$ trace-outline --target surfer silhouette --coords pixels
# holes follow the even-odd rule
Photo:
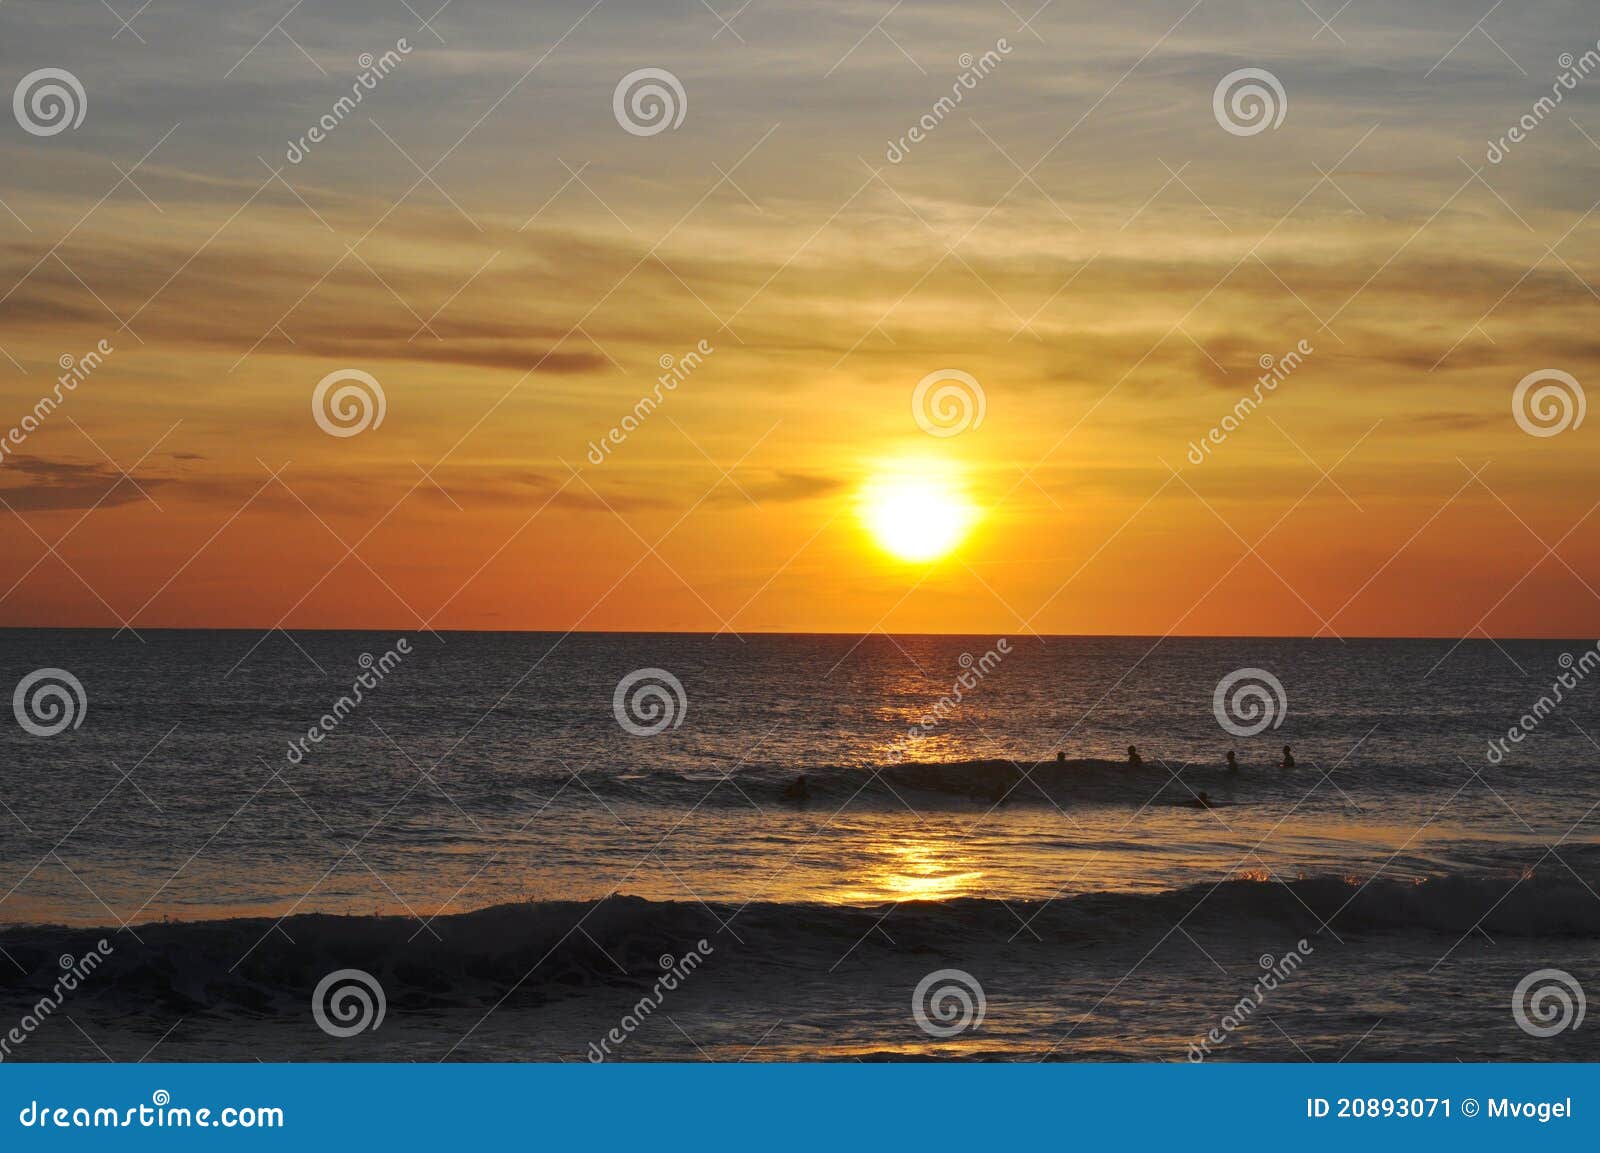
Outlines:
[[[1292,754],[1290,745],[1285,745],[1283,748],[1283,758],[1280,767],[1284,769],[1294,769],[1296,765],[1295,759]]]
[[[1130,768],[1137,768],[1142,767],[1143,762],[1137,749],[1136,746],[1130,745],[1127,750],[1127,766]]]

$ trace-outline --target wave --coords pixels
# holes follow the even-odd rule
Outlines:
[[[1564,871],[1525,875],[1449,875],[1418,882],[1324,876],[1287,881],[1235,879],[1152,894],[1097,892],[1046,902],[962,899],[893,906],[892,943],[872,932],[891,908],[776,902],[740,905],[658,902],[622,895],[591,901],[521,903],[441,917],[422,930],[414,917],[299,915],[277,922],[263,918],[138,924],[136,941],[128,932],[36,926],[0,930],[0,945],[28,974],[0,988],[0,1003],[22,1012],[61,974],[59,958],[84,956],[103,938],[112,953],[75,994],[108,1015],[147,1013],[157,1007],[186,1014],[269,1015],[300,1009],[319,980],[334,969],[358,968],[377,976],[392,1004],[417,1009],[486,1006],[504,997],[535,1004],[602,986],[648,984],[671,962],[698,948],[709,954],[707,965],[765,978],[774,970],[822,972],[848,954],[858,961],[902,957],[924,967],[931,955],[992,949],[1054,965],[1066,954],[1153,942],[1178,925],[1278,947],[1329,928],[1341,938],[1440,935],[1453,940],[1480,928],[1494,938],[1600,937],[1600,908],[1581,880]]]
[[[1033,804],[1147,802],[1164,784],[1189,797],[1166,769],[1152,765],[1130,770],[1123,761],[1089,758],[1033,762],[993,759],[934,762],[902,762],[856,766],[745,766],[731,779],[739,788],[718,789],[706,796],[709,787],[725,779],[720,771],[687,772],[664,769],[628,772],[592,779],[591,786],[597,793],[648,801],[683,795],[712,804],[748,804],[741,792],[759,802],[786,803],[785,790],[803,774],[812,804],[875,800],[898,805],[897,795],[915,796],[925,803]],[[1247,781],[1246,776],[1228,776],[1220,767],[1184,770],[1182,778],[1210,789]],[[1264,778],[1258,773],[1251,780],[1258,782]]]
[[[581,786],[573,786],[573,772],[541,764],[509,766],[487,785],[467,779],[450,782],[450,796],[419,790],[413,804],[447,810],[459,804],[476,813],[496,813],[562,798],[567,805],[627,803],[715,808],[780,807],[797,803],[787,792],[800,776],[806,780],[807,806],[827,813],[846,805],[903,810],[908,802],[915,809],[1010,808],[1064,808],[1075,805],[1139,806],[1189,803],[1201,790],[1229,804],[1302,797],[1319,775],[1309,766],[1288,773],[1267,765],[1246,765],[1231,775],[1219,761],[1202,765],[1153,762],[1131,770],[1123,760],[1088,758],[1036,761],[993,758],[941,761],[841,764],[754,764],[709,760],[696,764],[650,767],[617,762],[583,773]],[[1460,764],[1365,773],[1335,772],[1340,788],[1358,796],[1430,795],[1442,785],[1459,785]],[[329,793],[330,806],[341,794]]]

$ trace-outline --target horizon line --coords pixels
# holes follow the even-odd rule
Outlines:
[[[725,634],[739,641],[745,636],[866,638],[870,636],[932,638],[1033,637],[1040,640],[1291,640],[1344,642],[1353,641],[1389,641],[1512,642],[1535,641],[1545,642],[1590,641],[1588,637],[1548,635],[1493,635],[1480,631],[1480,635],[1404,634],[1321,635],[1266,633],[1222,634],[1186,633],[1151,634],[1131,633],[1055,633],[990,631],[966,632],[888,631],[876,628],[868,631],[755,629],[738,632],[730,630],[503,628],[426,628],[314,627],[287,629],[280,626],[152,626],[0,625],[0,633],[10,632],[161,633],[235,632],[240,633],[315,633],[512,634],[578,636],[674,636],[719,638]]]

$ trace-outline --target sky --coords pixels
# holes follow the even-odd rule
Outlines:
[[[1582,3],[1161,3],[590,1],[526,4],[498,0],[227,3],[12,3],[0,5],[0,79],[13,94],[40,68],[66,69],[82,87],[82,121],[36,135],[15,103],[0,132],[0,435],[54,391],[64,363],[100,362],[0,456],[0,626],[922,632],[997,634],[1595,636],[1600,628],[1600,470],[1590,423],[1527,431],[1518,382],[1579,397],[1594,377],[1600,316],[1600,70],[1580,76],[1600,22]],[[954,550],[914,561],[887,549],[862,507],[905,477],[967,510]],[[1218,87],[1241,68],[1269,75],[1267,121],[1239,120]],[[667,122],[651,123],[616,93],[641,68],[669,74]],[[383,397],[359,431],[315,410],[318,383]],[[916,410],[922,381],[966,400],[968,412]]]

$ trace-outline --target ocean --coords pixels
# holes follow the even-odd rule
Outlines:
[[[1584,983],[1600,982],[1600,656],[1593,641],[609,634],[11,630],[0,632],[0,686],[18,688],[0,743],[0,1024],[23,1015],[71,961],[105,943],[102,963],[4,1059],[626,1060],[630,1059],[1375,1060],[1600,1059],[1594,1028],[1543,1026],[1549,1015],[1581,1019]],[[310,1009],[323,977],[357,969],[381,991],[382,1025],[340,1037]]]

